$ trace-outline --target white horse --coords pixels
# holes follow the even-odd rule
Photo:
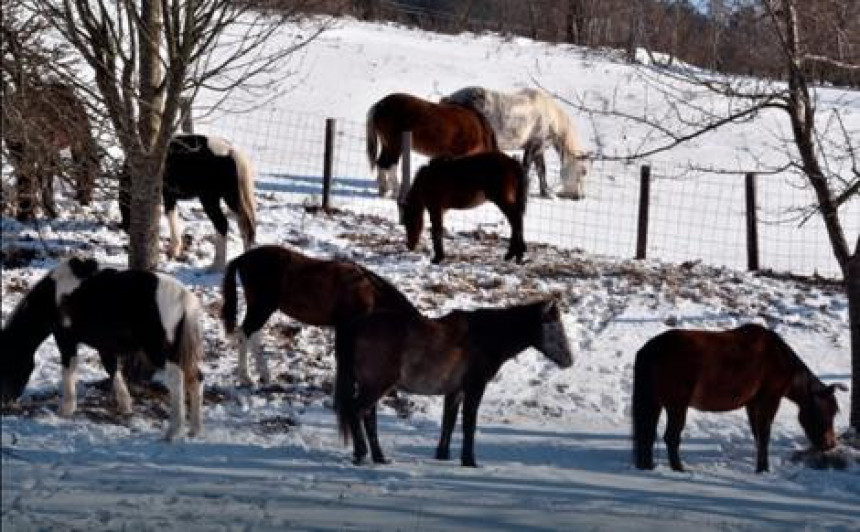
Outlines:
[[[523,163],[526,174],[533,160],[540,180],[540,192],[543,197],[552,197],[546,181],[546,172],[543,152],[550,143],[554,147],[561,161],[561,176],[562,188],[558,196],[579,200],[585,197],[584,179],[588,171],[588,156],[582,145],[578,132],[569,117],[550,95],[538,89],[523,89],[513,93],[505,93],[478,87],[466,87],[442,98],[441,102],[457,104],[472,108],[484,115],[493,128],[500,150],[524,150]]]

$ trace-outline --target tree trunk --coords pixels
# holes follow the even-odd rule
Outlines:
[[[845,282],[849,308],[849,324],[851,343],[852,364],[851,393],[851,402],[849,420],[850,428],[855,437],[854,446],[860,446],[860,237],[858,237],[853,256],[849,262]]]

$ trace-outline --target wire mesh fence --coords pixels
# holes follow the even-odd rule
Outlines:
[[[744,176],[696,172],[674,164],[651,165],[646,257],[669,262],[701,261],[708,264],[746,270],[748,265],[745,185]],[[525,241],[551,244],[619,258],[635,257],[639,235],[640,165],[614,161],[595,161],[586,179],[586,198],[579,201],[539,198],[537,179],[532,174],[525,224]],[[273,108],[264,114],[238,115],[196,123],[199,132],[221,134],[248,152],[258,169],[257,193],[274,192],[284,194],[285,201],[321,203],[325,149],[325,116]],[[815,274],[833,278],[841,275],[819,214],[809,211],[815,200],[814,192],[797,177],[770,175],[756,177],[759,267],[802,275]],[[331,207],[380,216],[397,221],[396,201],[378,198],[376,179],[367,161],[364,121],[353,118],[336,119],[331,190]],[[509,236],[509,229],[501,213],[490,203],[474,209],[449,212],[445,216],[446,229],[453,232],[480,229]],[[853,243],[860,231],[860,198],[854,198],[840,212],[847,239]],[[554,152],[547,152],[547,175],[551,185],[558,187],[559,161]],[[413,152],[411,163],[413,174],[427,159]]]

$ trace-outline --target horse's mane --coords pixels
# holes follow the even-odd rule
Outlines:
[[[369,269],[357,263],[353,263],[364,276],[376,287],[391,297],[400,304],[400,310],[408,309],[413,314],[420,315],[420,313],[413,303],[398,289],[388,281]]]
[[[740,328],[760,328],[766,332],[782,352],[788,363],[802,374],[809,377],[815,382],[823,386],[820,380],[809,368],[796,352],[779,334],[772,330],[755,324],[746,324]]]

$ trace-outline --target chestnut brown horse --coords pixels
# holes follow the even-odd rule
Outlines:
[[[366,122],[366,147],[371,169],[378,167],[377,177],[380,196],[384,197],[390,192],[396,199],[399,189],[395,166],[402,154],[402,134],[406,131],[412,131],[412,150],[427,156],[456,156],[497,150],[496,138],[491,125],[483,115],[473,109],[455,104],[439,104],[403,93],[393,93],[375,103],[368,111]]]
[[[249,344],[255,355],[258,370],[264,383],[270,382],[269,370],[260,345],[260,330],[274,312],[280,310],[291,317],[306,324],[320,326],[332,326],[378,309],[393,309],[409,314],[418,314],[417,310],[403,294],[387,281],[360,265],[345,260],[321,260],[275,245],[264,245],[248,251],[228,263],[223,282],[222,320],[228,334],[233,334],[236,328],[237,304],[236,279],[237,272],[243,286],[246,304],[246,313],[238,336],[239,350],[238,375],[246,384],[251,382],[247,361],[247,352]]]
[[[463,466],[475,466],[474,437],[478,410],[485,388],[504,363],[529,347],[535,348],[563,368],[571,366],[573,359],[557,303],[549,300],[498,309],[458,310],[436,319],[425,318],[416,313],[385,311],[371,313],[336,328],[335,350],[337,365],[335,383],[335,406],[340,430],[345,440],[353,439],[355,464],[362,464],[368,453],[367,437],[374,462],[382,463],[386,461],[378,441],[376,417],[376,402],[393,388],[420,395],[444,395],[442,431],[436,453],[436,459],[448,459],[450,442],[461,402],[463,406],[463,443],[461,461]]]
[[[679,453],[680,437],[688,407],[709,412],[723,412],[745,407],[757,449],[756,472],[768,471],[768,448],[771,426],[782,398],[786,397],[798,405],[800,425],[815,448],[826,451],[837,444],[832,421],[839,408],[833,392],[837,389],[845,389],[842,384],[825,386],[808,368],[778,334],[759,325],[749,324],[728,331],[670,330],[650,339],[636,355],[632,412],[635,462],[639,469],[653,469],[653,447],[658,420],[662,409],[666,409],[668,418],[664,437],[672,470],[683,471]]]
[[[522,166],[518,161],[501,152],[491,152],[455,158],[435,158],[420,169],[401,209],[401,220],[407,231],[407,248],[413,251],[419,242],[424,222],[424,209],[429,213],[434,252],[433,263],[437,264],[444,259],[443,240],[443,213],[449,209],[469,209],[490,201],[499,207],[511,226],[511,238],[505,260],[515,259],[521,263],[526,247],[523,235],[523,222],[528,196],[528,182]]]

